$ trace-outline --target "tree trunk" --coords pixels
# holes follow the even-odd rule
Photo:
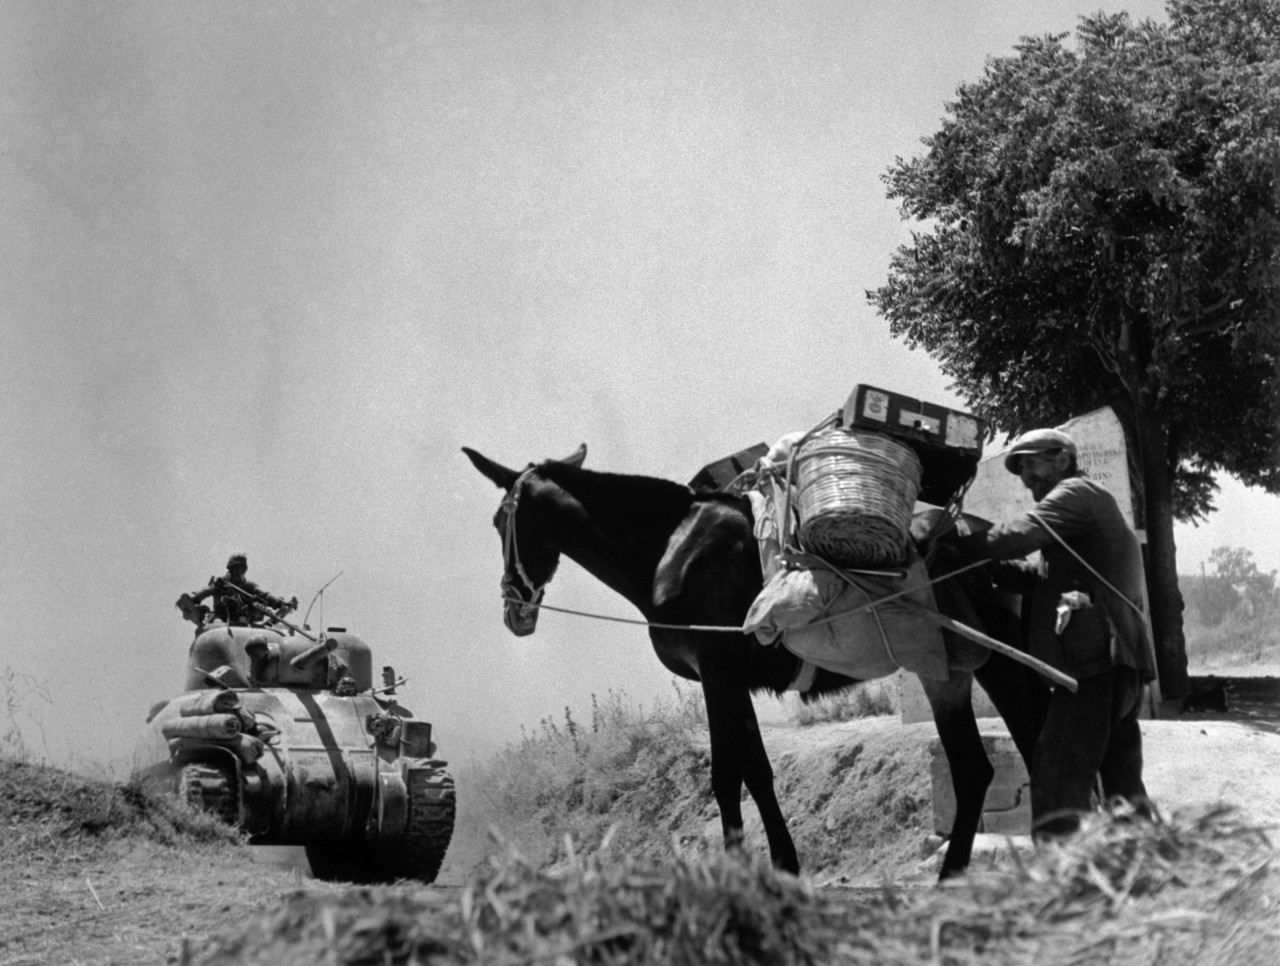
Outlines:
[[[1185,638],[1183,628],[1183,601],[1178,585],[1172,490],[1173,478],[1168,455],[1168,431],[1158,418],[1139,412],[1136,416],[1135,427],[1142,473],[1143,519],[1147,536],[1147,583],[1161,697],[1165,699],[1185,696],[1189,689]]]

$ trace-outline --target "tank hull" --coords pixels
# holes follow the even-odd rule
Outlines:
[[[214,628],[198,636],[192,647],[188,684],[205,679],[212,686],[189,689],[152,709],[138,748],[137,776],[153,787],[173,793],[243,829],[254,844],[305,846],[314,872],[321,877],[373,882],[406,878],[434,880],[452,835],[456,806],[454,786],[429,724],[367,686],[367,647],[348,634],[323,656],[322,671],[291,666],[294,658],[310,649],[310,642],[255,628]]]

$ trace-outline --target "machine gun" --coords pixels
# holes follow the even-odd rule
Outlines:
[[[297,606],[296,596],[278,609],[272,608],[268,599],[239,585],[224,577],[218,579],[221,586],[231,589],[239,598],[253,609],[258,611],[273,620],[296,629],[284,622],[283,615],[295,610]]]
[[[234,596],[238,606],[258,615],[269,623],[282,625],[316,643],[319,639],[302,628],[285,620],[284,615],[297,609],[297,597],[275,609],[267,598],[235,583],[226,577],[214,577],[210,582],[221,596],[227,597]],[[182,593],[174,605],[182,612],[183,618],[197,625],[197,633],[205,626],[212,612],[208,606],[196,602],[190,593]]]

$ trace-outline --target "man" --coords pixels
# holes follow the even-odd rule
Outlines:
[[[1006,561],[1040,551],[1040,566],[1006,564],[997,569],[997,583],[1011,591],[1030,594],[1028,629],[1031,654],[1079,680],[1078,692],[1055,686],[1031,766],[1032,831],[1039,840],[1069,834],[1079,828],[1079,814],[1088,810],[1096,776],[1100,776],[1105,797],[1127,799],[1141,814],[1152,814],[1142,775],[1142,747],[1138,722],[1145,684],[1155,678],[1153,654],[1145,617],[1145,583],[1139,544],[1110,493],[1078,470],[1076,444],[1066,433],[1040,428],[1018,438],[1005,456],[1005,468],[1019,476],[1037,502],[1035,508],[1010,522],[960,540],[962,552]]]
[[[254,605],[255,601],[272,609],[282,616],[297,607],[297,598],[286,601],[263,590],[255,583],[247,578],[247,556],[242,553],[235,553],[227,560],[227,572],[223,577],[211,578],[208,586],[198,592],[179,598],[178,606],[186,612],[198,606],[201,601],[212,595],[214,600],[213,612],[215,619],[231,624],[242,624],[251,623],[261,618],[262,612]]]

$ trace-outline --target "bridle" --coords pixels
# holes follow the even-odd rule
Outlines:
[[[552,567],[546,579],[540,583],[533,581],[524,567],[520,557],[516,533],[516,517],[520,497],[526,481],[535,471],[537,467],[531,466],[519,475],[502,501],[498,513],[504,516],[502,528],[504,570],[501,582],[502,596],[507,605],[519,605],[519,619],[526,622],[535,619],[544,592],[554,575],[558,561]]]

